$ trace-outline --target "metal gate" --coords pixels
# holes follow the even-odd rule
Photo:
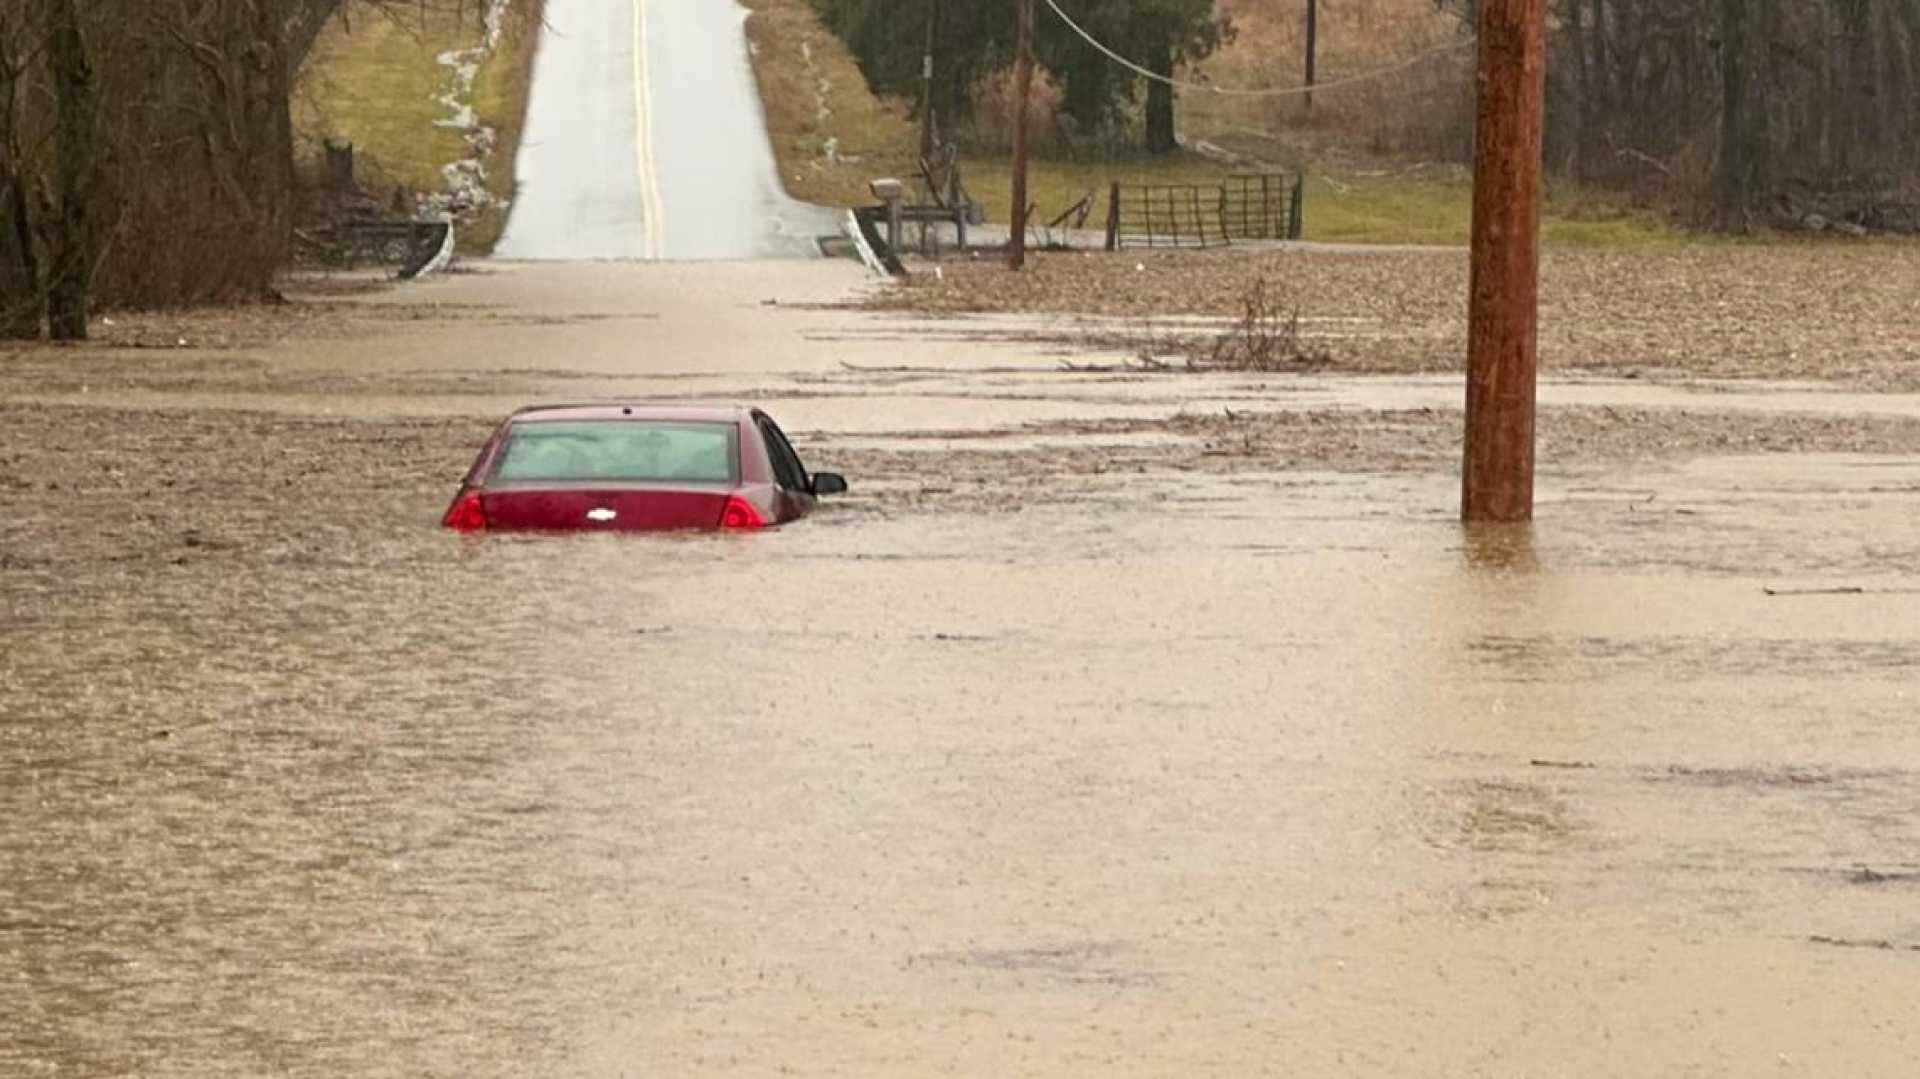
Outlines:
[[[1233,174],[1214,184],[1111,184],[1106,243],[1108,251],[1131,247],[1165,247],[1206,248],[1224,246],[1238,240],[1296,240],[1302,237],[1304,175],[1266,174]]]

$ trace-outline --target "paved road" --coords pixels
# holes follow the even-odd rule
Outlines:
[[[779,182],[745,46],[742,8],[722,0],[549,0],[517,173],[521,189],[497,254],[501,258],[540,260],[683,260],[805,256],[817,253],[814,237],[838,231],[834,213],[788,199]]]

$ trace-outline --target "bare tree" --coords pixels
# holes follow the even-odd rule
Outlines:
[[[1920,0],[1556,0],[1555,63],[1551,65],[1553,161],[1570,162],[1580,179],[1628,185],[1649,181],[1711,198],[1715,220],[1742,229],[1751,211],[1800,193],[1860,208],[1911,181],[1920,160]]]
[[[347,17],[349,8],[376,17],[407,19],[486,9],[486,0],[0,0],[0,336],[37,337],[43,325],[58,340],[85,337],[88,311],[99,304],[154,307],[237,298],[267,292],[290,251],[294,204],[294,143],[290,104],[292,77],[330,20]]]
[[[86,338],[95,252],[94,213],[100,153],[98,90],[87,25],[82,21],[77,0],[46,0],[50,63],[55,91],[58,151],[56,169],[57,205],[48,227],[51,255],[46,293],[49,335],[56,340],[78,340]]]
[[[36,24],[21,5],[0,4],[0,338],[33,338],[39,335],[45,307],[36,241],[29,208],[30,175],[25,158],[22,99],[26,91],[25,77],[32,53],[37,50]]]

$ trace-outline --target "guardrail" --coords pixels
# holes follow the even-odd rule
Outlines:
[[[343,222],[311,232],[296,233],[298,240],[321,261],[329,265],[352,268],[364,265],[394,266],[400,279],[411,279],[445,264],[452,254],[454,231],[451,222],[427,222],[367,220]]]

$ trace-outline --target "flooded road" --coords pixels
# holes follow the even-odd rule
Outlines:
[[[244,354],[0,360],[0,919],[0,1075],[329,1075],[1907,1075],[1920,1052],[1920,726],[1913,723],[1920,650],[1920,461],[1896,408],[1872,441],[1819,432],[1762,455],[1681,428],[1769,424],[1770,395],[1714,394],[1713,409],[1629,453],[1598,436],[1553,458],[1533,530],[1463,533],[1444,447],[1383,459],[1369,432],[1314,420],[1319,437],[1281,455],[1172,420],[1225,391],[1209,378],[1088,386],[1017,343],[948,341],[926,355],[829,331],[870,316],[792,307],[854,286],[830,267],[721,284],[698,269],[636,268],[603,293],[452,321],[423,317],[345,345],[326,335]],[[720,392],[766,400],[816,467],[850,469],[856,494],[798,528],[747,538],[458,538],[433,528],[454,480],[505,401],[520,396]],[[929,388],[864,370],[913,360],[941,368]],[[493,277],[382,299],[457,298]],[[1366,381],[1326,381],[1368,416]]]

